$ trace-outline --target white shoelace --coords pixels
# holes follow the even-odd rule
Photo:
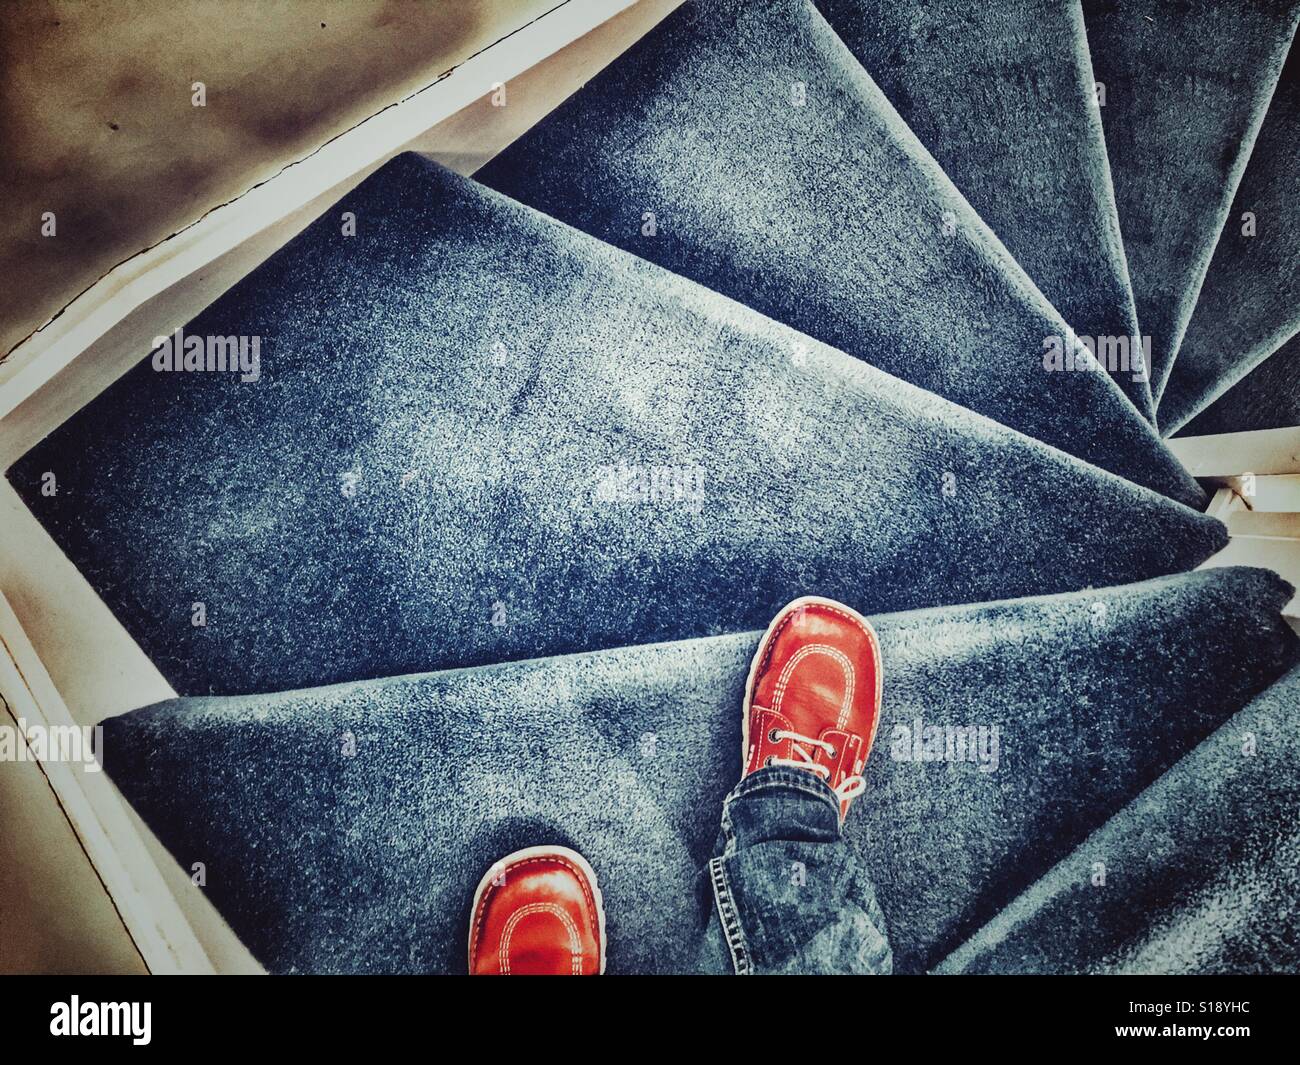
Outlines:
[[[771,757],[768,763],[774,766],[783,766],[812,771],[824,780],[828,780],[831,774],[830,768],[815,762],[814,757],[804,745],[821,748],[830,758],[837,757],[837,751],[831,743],[786,730],[773,729],[769,735],[773,743],[791,739],[794,758]],[[841,801],[846,801],[855,797],[865,789],[865,778],[860,775],[849,775],[832,790]]]

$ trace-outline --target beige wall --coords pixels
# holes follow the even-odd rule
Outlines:
[[[403,97],[564,0],[28,0],[0,5],[0,227],[0,357],[120,261],[168,236],[386,105]],[[207,107],[193,107],[190,86],[197,80],[206,84]],[[57,236],[41,236],[42,213],[55,212]]]
[[[33,973],[145,973],[145,966],[37,763],[0,761],[0,974]],[[0,725],[13,727],[15,723],[0,693]]]

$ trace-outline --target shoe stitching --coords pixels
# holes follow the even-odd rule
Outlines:
[[[882,695],[882,675],[878,639],[868,624],[864,625],[863,621],[830,602],[821,601],[814,604],[806,604],[789,612],[767,638],[767,642],[760,667],[754,673],[752,690],[748,693],[751,701],[763,676],[767,671],[778,639],[783,630],[793,619],[799,609],[820,609],[839,616],[850,623],[867,637],[870,645],[876,682],[874,696],[877,709],[870,738],[873,742],[881,718],[880,707]]]
[[[714,857],[709,864],[715,904],[719,916],[724,941],[733,964],[735,975],[752,975],[752,966],[743,930],[732,897],[722,857]]]
[[[789,660],[782,669],[774,694],[773,709],[779,710],[790,681],[794,668],[805,658],[815,654],[824,654],[839,664],[844,673],[845,681],[845,688],[835,726],[836,731],[843,731],[851,710],[852,701],[855,690],[856,676],[852,662],[844,652],[827,644],[808,644],[800,648]]]
[[[589,912],[598,918],[598,910],[586,874],[580,869],[561,855],[531,857],[503,867],[503,874],[530,864],[540,863],[559,864],[573,873],[581,886],[584,897],[590,908]],[[477,956],[479,938],[488,903],[493,891],[489,889],[483,892],[475,917],[473,934],[471,942],[469,967],[472,973]]]
[[[582,975],[582,953],[581,942],[577,927],[572,918],[561,906],[555,903],[530,903],[513,912],[503,931],[498,950],[499,967],[504,975],[511,975],[509,956],[509,945],[518,923],[526,917],[539,913],[547,913],[559,918],[565,927],[569,938],[572,975]]]

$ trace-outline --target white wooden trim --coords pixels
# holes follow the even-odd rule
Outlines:
[[[1207,516],[1215,518],[1221,521],[1228,522],[1233,514],[1246,509],[1246,504],[1242,497],[1230,487],[1222,487],[1217,490],[1211,500],[1206,512]]]
[[[47,761],[39,763],[149,970],[155,973],[211,973],[215,970],[137,829],[131,824],[125,802],[105,774],[64,762]],[[71,726],[76,724],[5,599],[0,594],[0,685],[12,715],[25,721],[28,726]]]
[[[1251,475],[1220,478],[1222,485],[1212,498],[1207,514],[1227,524],[1230,538],[1228,545],[1201,565],[1201,569],[1238,565],[1271,569],[1300,588],[1300,475],[1292,474],[1257,476]],[[1300,593],[1282,609],[1287,619],[1300,632]]]
[[[1296,540],[1300,540],[1300,513],[1283,513],[1246,510],[1242,509],[1228,516],[1226,520],[1230,535]]]
[[[1276,429],[1193,437],[1174,437],[1165,442],[1193,476],[1201,478],[1226,478],[1249,472],[1260,475],[1300,473],[1300,427]]]
[[[1274,513],[1291,513],[1300,512],[1300,474],[1268,475],[1259,476],[1251,474],[1226,479],[1225,484],[1241,496],[1247,508],[1255,512]]]
[[[27,508],[8,481],[0,477],[0,525],[5,531],[0,540],[0,592],[38,657],[74,722],[92,726],[107,717],[175,696],[175,692],[81,574]]]
[[[20,669],[33,701],[41,702],[41,713],[26,712],[28,722],[46,721],[91,726],[106,718],[177,694],[29,511],[6,479],[0,479],[0,589],[3,600],[0,635]],[[151,972],[261,973],[262,969],[206,897],[105,776],[55,773],[46,774],[114,903]],[[152,914],[152,926],[145,914],[132,911],[134,905]],[[73,791],[82,782],[81,800]],[[188,932],[179,928],[177,911]],[[131,892],[124,902],[120,891]]]

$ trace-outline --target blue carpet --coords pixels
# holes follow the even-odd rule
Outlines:
[[[523,845],[559,842],[579,849],[598,870],[608,913],[611,973],[689,971],[710,905],[695,874],[711,849],[722,798],[739,777],[741,696],[755,633],[262,696],[178,699],[106,721],[105,766],[115,782],[186,870],[203,861],[209,897],[256,956],[272,971],[463,972],[465,926],[474,884],[493,860]],[[1291,589],[1265,571],[1225,569],[1061,596],[877,617],[885,667],[884,715],[864,794],[847,823],[848,841],[876,879],[899,971],[920,971],[937,962],[1297,658],[1297,640],[1277,615]],[[982,761],[913,761],[913,735],[919,719],[923,730],[939,726],[998,728],[997,757],[988,732]]]
[[[1139,325],[1152,338],[1153,362],[1152,388],[1157,407],[1192,313],[1197,296],[1293,36],[1299,5],[1295,0],[1231,0],[1214,3],[1171,3],[1165,0],[1083,0],[1094,77],[1106,87],[1103,124]]]
[[[1294,589],[1265,569],[1193,570],[1228,539],[1151,421],[1153,390],[1162,431],[1219,432],[1300,424],[1294,62],[1282,70],[1300,0],[1237,0],[1215,5],[1136,0],[996,0],[974,6],[839,0],[691,0],[470,181],[409,153],[392,160],[185,327],[189,338],[256,338],[256,368],[161,373],[145,351],[136,367],[6,471],[26,505],[182,697],[105,721],[108,773],[185,870],[203,864],[208,897],[271,972],[461,972],[472,887],[493,860],[521,846],[555,842],[581,850],[598,869],[608,911],[611,972],[693,972],[713,902],[699,873],[740,766],[740,699],[757,632],[791,598],[817,592],[875,617],[885,659],[884,724],[846,838],[876,882],[900,972],[1300,972],[1299,640],[1279,614]],[[1152,389],[1122,373],[1047,370],[1045,348],[1084,336],[1151,335],[1156,361]],[[1241,241],[1236,215],[1255,211],[1259,235]]]
[[[943,972],[1130,973],[1187,974],[1300,972],[1300,746],[1300,670],[1295,670],[1226,722],[940,966]],[[1104,883],[1097,884],[1098,862],[1104,863]]]
[[[1069,328],[906,125],[834,32],[805,0],[691,0],[476,176],[494,188],[948,399],[1134,481],[1199,506],[1200,492],[1160,445],[1159,436],[1103,370],[1045,370],[1049,337],[1070,345]]]
[[[1165,435],[1172,435],[1300,332],[1300,153],[1300,49],[1293,45],[1219,241],[1160,406],[1160,426]],[[1288,393],[1300,394],[1300,377],[1292,377]]]
[[[815,4],[949,177],[1075,331],[1091,337],[1137,337],[1138,329],[1110,176],[1080,5],[1052,0],[986,0],[981,4],[960,5],[874,0],[815,0]],[[1112,375],[1136,406],[1153,422],[1154,411],[1145,375],[1115,369]]]
[[[1300,335],[1296,335],[1254,370],[1180,430],[1178,436],[1207,435],[1300,426]]]
[[[1227,541],[1222,524],[945,402],[414,156],[400,156],[191,323],[191,335],[262,334],[261,381],[246,384],[230,373],[162,373],[143,362],[16,465],[9,475],[27,504],[176,689],[186,694],[264,691],[758,628],[789,598],[817,591],[873,613],[1120,583],[1193,567]],[[340,212],[356,213],[358,236],[340,236]],[[44,472],[57,474],[58,494],[42,494]]]

